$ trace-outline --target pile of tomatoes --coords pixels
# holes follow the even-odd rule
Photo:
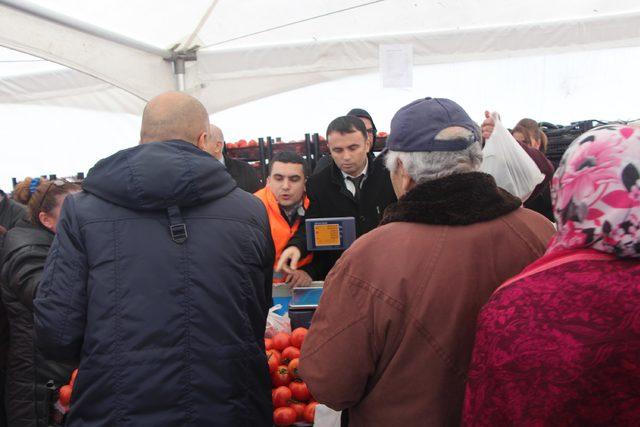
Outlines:
[[[299,375],[298,369],[301,346],[307,333],[307,328],[296,328],[290,335],[286,333],[279,333],[270,338],[265,338],[266,353],[273,386],[272,393],[272,399],[274,408],[273,421],[276,426],[288,426],[298,422],[313,423],[317,404],[311,395],[306,385]]]

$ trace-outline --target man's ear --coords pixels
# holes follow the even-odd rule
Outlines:
[[[402,188],[405,193],[409,191],[415,187],[416,183],[413,179],[408,173],[401,161],[399,161],[399,166],[402,179]]]
[[[372,142],[370,142],[368,138],[365,141],[365,149],[368,153],[371,149]]]
[[[217,155],[218,154],[222,155],[223,151],[224,143],[225,145],[224,141],[218,141],[214,142],[214,151]]]
[[[51,231],[54,231],[55,225],[55,223],[52,217],[46,213],[41,211],[38,215],[38,217],[43,226]]]
[[[200,149],[204,151],[205,151],[208,136],[209,136],[207,132],[202,132],[199,136],[196,143],[196,146]]]

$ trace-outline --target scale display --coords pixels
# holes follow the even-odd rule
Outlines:
[[[356,240],[355,225],[355,218],[351,217],[338,217],[336,218],[322,218],[306,219],[307,250],[311,251],[334,250],[345,250]]]

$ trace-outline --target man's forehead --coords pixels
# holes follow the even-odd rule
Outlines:
[[[271,175],[279,175],[287,177],[302,176],[304,175],[303,165],[298,163],[286,163],[278,161],[273,163],[272,168]]]
[[[359,117],[363,122],[364,123],[366,128],[372,128],[373,124],[372,121],[367,118],[363,117]]]
[[[327,140],[330,145],[336,145],[336,144],[348,146],[348,145],[360,143],[365,143],[366,139],[360,131],[354,130],[353,132],[347,133],[342,133],[335,131],[328,134]]]

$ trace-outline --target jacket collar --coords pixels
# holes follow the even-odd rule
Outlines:
[[[488,174],[477,172],[454,175],[420,184],[415,187],[386,209],[381,225],[394,222],[408,222],[438,225],[467,225],[492,220],[518,209],[522,205],[520,200],[497,186],[494,179]]]
[[[331,160],[330,168],[331,172],[331,182],[336,185],[340,188],[340,192],[349,198],[355,201],[353,194],[346,188],[345,181],[344,177],[342,172],[332,159]],[[367,178],[370,178],[374,168],[374,163],[375,157],[372,153],[368,153],[367,157],[368,163],[366,173]],[[366,185],[367,180],[366,178],[362,186]]]

